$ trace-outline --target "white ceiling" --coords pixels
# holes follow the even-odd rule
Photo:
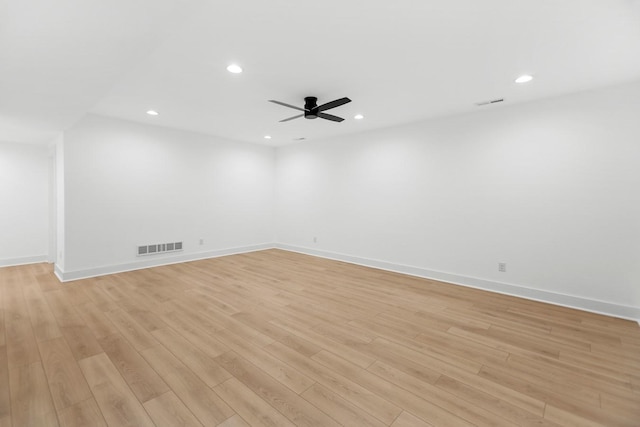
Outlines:
[[[500,106],[476,107],[476,102],[505,97],[505,105],[640,79],[640,0],[324,0],[315,2],[290,0],[0,0],[0,141],[44,143],[88,113],[215,135],[235,140],[278,145],[291,143],[293,138],[315,139]],[[302,106],[304,96],[318,96],[319,104],[348,95],[354,102],[328,112],[347,118],[343,123],[300,119],[280,124],[278,120],[295,115],[297,111],[267,102],[270,98]],[[524,72],[536,76],[533,82],[517,86],[512,80]],[[243,66],[245,73],[235,76],[224,69],[234,61]],[[144,114],[149,108],[161,112],[156,118]],[[353,120],[355,113],[365,114],[365,120]],[[269,142],[262,137],[267,134],[274,136]]]

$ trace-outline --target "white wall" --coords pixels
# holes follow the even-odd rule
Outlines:
[[[277,149],[277,239],[281,247],[398,270],[529,297],[631,317],[640,318],[640,83],[531,103],[481,111],[472,114],[335,139],[304,143]],[[507,262],[507,273],[497,272],[498,262]]]
[[[273,244],[274,150],[269,147],[221,140],[212,137],[96,116],[88,116],[64,134],[64,213],[65,217],[64,278],[72,278],[174,261],[210,256],[236,250],[247,250]],[[180,254],[155,255],[151,257],[136,257],[136,246],[141,245],[184,240],[184,251]]]
[[[31,145],[0,142],[0,266],[46,261],[48,253],[49,213],[49,177],[48,150],[46,146]]]

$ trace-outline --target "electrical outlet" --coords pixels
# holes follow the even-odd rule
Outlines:
[[[317,237],[314,236],[313,238],[313,242],[316,243],[317,243]]]
[[[200,238],[202,239],[199,239],[199,245],[203,245],[204,243],[204,239]]]
[[[498,271],[501,272],[506,272],[506,263],[498,263]]]

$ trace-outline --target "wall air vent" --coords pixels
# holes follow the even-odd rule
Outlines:
[[[489,105],[502,102],[505,100],[502,98],[500,99],[496,99],[482,102],[476,103],[476,106],[482,106]]]
[[[139,246],[137,248],[137,256],[142,256],[159,254],[168,252],[172,252],[181,251],[183,248],[183,242],[169,242],[171,243],[154,244]]]

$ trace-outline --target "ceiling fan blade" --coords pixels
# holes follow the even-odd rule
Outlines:
[[[303,111],[309,111],[309,110],[288,104],[279,101],[273,100],[269,100],[269,102],[270,102],[284,106],[298,110]]]
[[[341,122],[345,119],[343,118],[329,114],[320,112],[320,113],[317,114],[317,116],[324,119],[333,121],[337,122]]]
[[[318,111],[322,111],[338,107],[352,101],[349,98],[345,97],[344,98],[338,99],[324,104],[318,107]]]
[[[289,121],[294,119],[299,118],[304,116],[304,114],[299,114],[301,115],[298,115],[281,120],[280,121],[280,122],[284,122]]]

